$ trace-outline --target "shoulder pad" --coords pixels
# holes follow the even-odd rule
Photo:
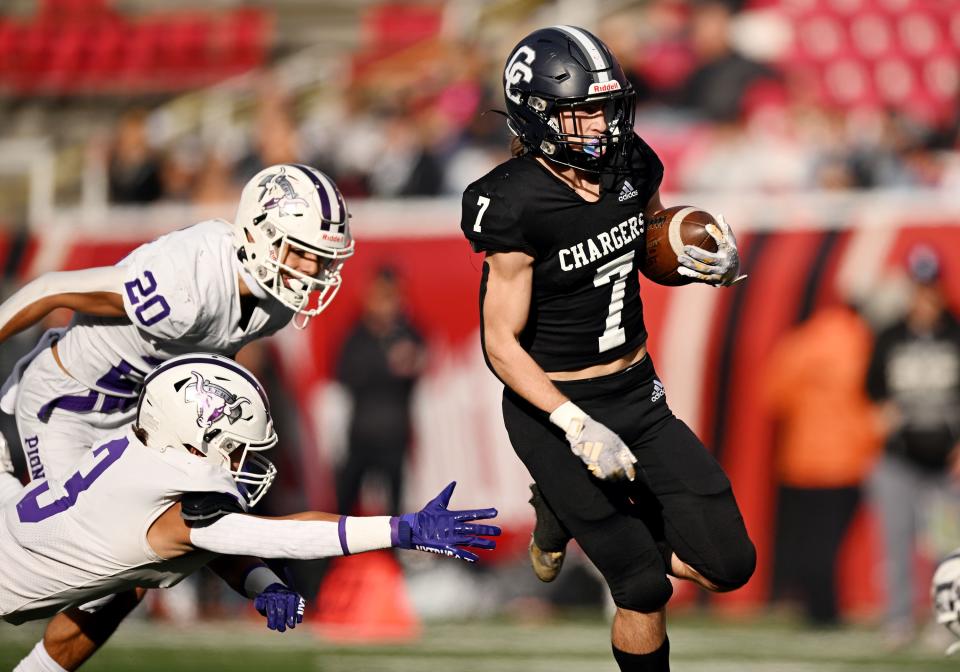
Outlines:
[[[523,169],[523,163],[515,159],[499,166],[482,178],[468,186],[464,192],[462,202],[461,229],[476,251],[494,252],[509,251],[523,251],[536,256],[532,247],[527,241],[523,229],[524,219],[521,214],[524,202],[530,197],[530,189],[521,184],[522,170],[512,170],[510,163]]]
[[[184,493],[181,499],[181,513],[183,520],[187,522],[189,527],[204,527],[211,524],[223,516],[233,513],[245,513],[244,509],[234,496],[220,492],[192,492]]]

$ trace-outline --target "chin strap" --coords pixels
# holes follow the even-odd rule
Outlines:
[[[268,298],[268,293],[260,285],[249,271],[245,268],[240,260],[235,258],[234,264],[241,279],[253,295],[258,299],[262,300]]]

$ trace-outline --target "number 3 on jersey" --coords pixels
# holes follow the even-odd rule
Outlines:
[[[599,345],[599,352],[604,352],[624,343],[626,339],[625,331],[621,325],[622,313],[627,279],[633,267],[634,250],[617,258],[598,268],[594,281],[594,286],[599,287],[612,283],[612,289],[610,303],[603,333],[598,339]]]
[[[154,275],[147,269],[140,278],[126,282],[124,286],[131,306],[136,306],[135,311],[136,316],[143,326],[152,326],[170,314],[170,307],[163,296],[156,293],[157,285]]]
[[[35,487],[27,485],[28,491],[16,505],[19,520],[23,523],[38,523],[69,509],[76,504],[79,497],[86,490],[103,474],[106,469],[120,458],[130,442],[125,437],[110,441],[87,453],[79,465],[79,469],[59,487],[55,487],[55,492],[51,490],[51,481],[43,480]]]

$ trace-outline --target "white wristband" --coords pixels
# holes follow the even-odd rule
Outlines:
[[[564,431],[567,436],[578,436],[584,424],[587,417],[586,413],[572,402],[568,400],[555,409],[549,416],[550,421]]]
[[[392,546],[390,516],[358,517],[346,516],[344,520],[345,537],[341,538],[341,543],[345,543],[347,551],[352,554],[375,550],[388,548]]]
[[[285,584],[275,573],[266,566],[261,565],[255,567],[247,574],[243,585],[244,591],[249,598],[253,599],[269,586],[275,583]]]

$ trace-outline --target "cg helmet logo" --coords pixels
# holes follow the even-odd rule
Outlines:
[[[536,57],[534,50],[524,44],[516,50],[507,65],[505,71],[505,95],[511,100],[520,105],[521,101],[519,94],[511,91],[512,86],[521,82],[531,82],[533,75],[531,67]]]

